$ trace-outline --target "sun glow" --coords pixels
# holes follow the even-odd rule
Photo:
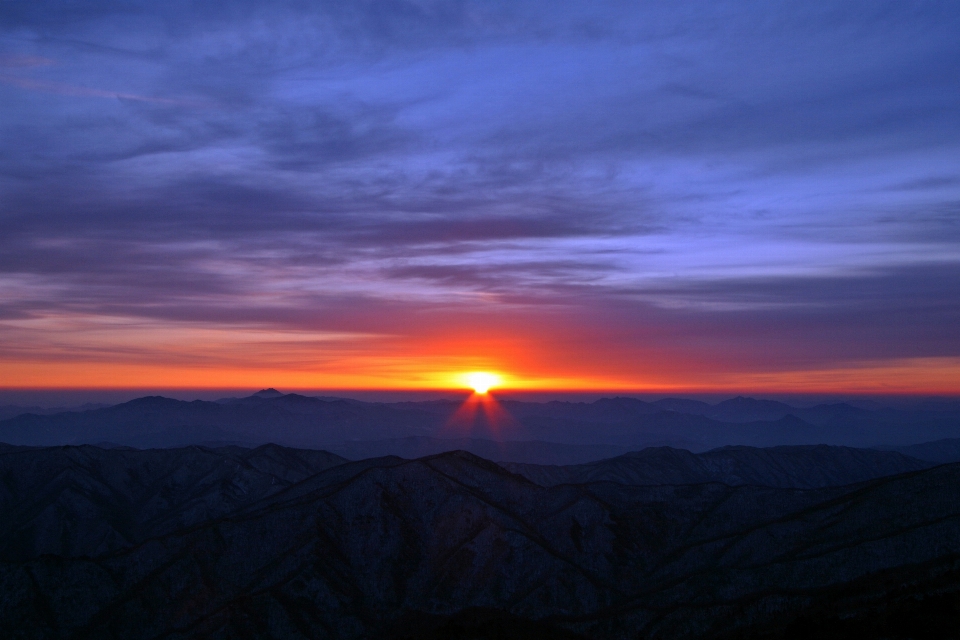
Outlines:
[[[465,379],[468,385],[478,394],[486,394],[490,388],[497,386],[501,383],[501,377],[495,374],[487,372],[472,372],[465,375]]]

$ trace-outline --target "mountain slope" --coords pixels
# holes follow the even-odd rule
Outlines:
[[[465,612],[493,611],[497,624],[560,627],[588,638],[696,638],[720,636],[789,620],[827,602],[839,588],[862,605],[894,596],[909,584],[916,594],[933,585],[944,594],[960,592],[960,580],[953,578],[960,555],[960,464],[890,476],[848,487],[804,490],[718,484],[642,487],[603,482],[545,488],[462,451],[410,461],[388,459],[336,466],[248,505],[235,512],[104,555],[68,558],[47,556],[0,565],[0,626],[23,638],[73,637],[178,638],[223,637],[346,638],[402,636],[414,628],[470,618]]]
[[[328,452],[288,449],[271,444],[253,450],[228,448],[214,450],[197,447],[149,451],[106,450],[91,446],[38,449],[10,447],[0,452],[0,560],[13,561],[27,559],[46,553],[63,556],[100,555],[135,545],[148,537],[174,532],[235,511],[346,460]]]
[[[346,458],[355,460],[392,455],[408,458],[417,458],[455,450],[463,450],[491,460],[541,464],[576,464],[610,457],[629,452],[631,448],[624,445],[578,445],[539,441],[498,441],[475,438],[434,438],[418,436],[370,441],[351,441],[330,445],[328,449]]]
[[[891,475],[928,468],[931,464],[896,452],[821,445],[760,448],[738,446],[721,448],[698,454],[668,447],[649,448],[610,459],[581,465],[555,466],[503,463],[504,467],[543,486],[607,481],[631,485],[686,484],[717,482],[732,485],[753,485],[790,488],[814,488],[846,485]]]
[[[905,455],[936,463],[960,462],[960,439],[953,438],[899,447],[895,449]]]

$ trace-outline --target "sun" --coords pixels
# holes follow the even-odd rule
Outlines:
[[[490,388],[497,386],[501,383],[501,377],[495,374],[487,372],[471,372],[464,376],[467,383],[477,394],[486,394]]]

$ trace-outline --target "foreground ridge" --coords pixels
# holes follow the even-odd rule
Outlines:
[[[546,486],[464,451],[411,460],[390,457],[350,462],[327,453],[267,445],[256,449],[195,447],[144,451],[90,447],[6,448],[0,451],[0,505],[7,516],[0,531],[0,626],[24,638],[74,637],[177,638],[225,637],[290,638],[441,637],[722,638],[762,632],[771,637],[790,637],[843,623],[854,629],[882,628],[891,637],[913,618],[940,621],[960,600],[960,463],[931,467],[900,455],[912,469],[849,485],[805,488],[708,481],[632,485],[603,478]],[[831,447],[715,451],[700,457],[739,454],[742,470],[798,456],[815,468],[881,453]],[[589,465],[593,474],[620,473],[625,460],[619,458]],[[664,451],[650,450],[624,458],[654,460]],[[573,478],[583,469],[558,467]]]

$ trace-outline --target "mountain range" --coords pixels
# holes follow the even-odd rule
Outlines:
[[[0,629],[15,638],[591,638],[669,638],[950,637],[960,619],[960,464],[937,465],[895,452],[829,446],[727,447],[698,454],[662,447],[575,466],[500,465],[459,450],[411,460],[390,456],[350,462],[330,452],[273,446],[193,447],[145,450],[91,446],[0,446]]]
[[[479,406],[453,400],[414,402],[374,403],[347,399],[310,397],[267,389],[246,398],[188,402],[156,396],[141,398],[114,406],[44,415],[28,412],[0,421],[0,442],[20,445],[107,444],[146,448],[183,446],[193,444],[254,446],[271,442],[293,447],[322,448],[355,459],[386,455],[417,457],[454,449],[466,449],[484,457],[511,462],[569,464],[587,462],[647,447],[665,445],[699,452],[727,445],[766,447],[780,445],[825,444],[859,447],[904,447],[931,441],[960,438],[960,405],[949,403],[867,409],[840,403],[801,408],[778,402],[740,397],[714,404],[682,399],[667,399],[649,402],[631,398],[605,398],[590,402],[524,402],[506,399]]]
[[[100,403],[85,403],[80,405],[69,407],[52,407],[26,406],[9,404],[5,405],[0,405],[0,420],[4,420],[24,414],[50,415],[59,413],[84,411],[109,407],[111,405]]]

